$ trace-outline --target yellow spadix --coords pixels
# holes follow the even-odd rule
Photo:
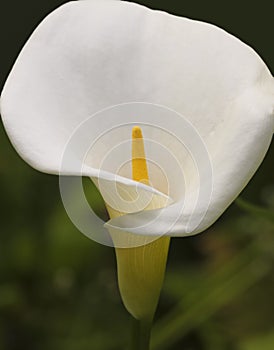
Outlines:
[[[124,304],[127,310],[137,319],[151,321],[154,315],[157,305],[164,277],[168,252],[170,239],[169,237],[161,237],[152,241],[151,237],[143,236],[137,236],[129,233],[131,242],[138,239],[138,246],[127,248],[116,248],[117,267],[118,275],[118,282],[121,295]],[[141,127],[135,126],[132,130],[132,179],[136,181],[140,181],[147,184],[149,183],[149,176]],[[107,207],[111,218],[119,216],[124,214]],[[153,203],[149,207],[157,207],[157,203]]]

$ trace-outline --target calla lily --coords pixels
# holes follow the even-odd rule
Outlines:
[[[101,191],[106,203],[113,202],[116,210],[125,215],[114,215],[106,225],[110,230],[134,233],[140,235],[158,237],[164,234],[168,236],[187,236],[203,231],[215,221],[238,195],[251,178],[262,161],[271,142],[274,125],[274,79],[265,64],[252,48],[216,26],[151,10],[139,5],[122,1],[87,0],[70,2],[57,9],[44,20],[33,33],[20,54],[5,84],[1,98],[1,113],[6,130],[15,148],[25,161],[38,170],[54,174],[84,176],[90,176]],[[146,147],[146,157],[149,164],[149,182],[143,183],[132,179],[130,168],[122,167],[130,158],[129,135],[134,124],[142,126]],[[127,198],[122,200],[116,186],[130,197],[132,191],[138,189],[140,204],[127,210]],[[152,210],[141,210],[144,199],[152,197]]]
[[[166,142],[162,132],[153,133],[153,128],[144,131],[146,137],[169,147],[171,154],[181,155],[179,161],[183,163],[186,190],[183,189],[184,181],[178,179],[173,168],[161,161],[170,186],[169,195],[175,202],[160,213],[155,210],[126,215],[115,220],[112,224],[136,233],[162,235],[165,230],[172,236],[182,236],[201,232],[216,220],[235,198],[247,183],[261,162],[269,146],[273,132],[274,83],[271,74],[259,56],[249,47],[224,31],[212,25],[170,15],[127,2],[90,0],[70,2],[57,9],[42,22],[32,35],[19,56],[4,87],[1,98],[1,114],[8,134],[18,152],[34,168],[48,173],[59,174],[60,170],[65,174],[80,175],[79,167],[62,169],[61,164],[65,147],[75,129],[89,117],[110,106],[132,102],[146,102],[167,107],[184,116],[195,129],[207,147],[212,167],[213,185],[209,206],[200,205],[197,212],[193,212],[197,182],[193,180],[193,168],[188,169],[189,155],[181,151],[176,143]],[[142,115],[142,108],[136,108],[136,115],[124,115],[112,120],[109,115],[91,123],[92,129],[83,131],[82,140],[88,139],[91,145],[105,127],[109,129],[117,123],[155,124],[155,115]],[[98,178],[99,159],[113,144],[113,138],[104,138],[104,145],[82,170],[81,174]],[[177,129],[183,143],[184,131],[164,113],[159,113],[157,122],[166,130],[173,132]],[[116,165],[113,159],[99,175],[111,181],[115,179],[126,186],[131,184],[125,177],[117,179],[113,174]],[[197,226],[189,224],[189,218],[199,214],[207,212],[201,223]],[[122,143],[129,138],[123,128],[115,139]],[[158,162],[160,156],[152,152],[156,149],[152,147],[147,152],[147,157]],[[75,148],[73,158],[81,157],[79,148]],[[150,173],[151,181],[157,183]]]

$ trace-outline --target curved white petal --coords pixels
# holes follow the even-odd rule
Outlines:
[[[151,161],[151,180],[154,187],[170,196],[175,201],[172,205],[164,209],[131,214],[112,220],[107,224],[138,233],[161,235],[164,231],[174,235],[184,235],[200,232],[214,222],[242,189],[256,170],[263,158],[271,141],[273,131],[274,85],[273,78],[262,60],[252,49],[219,28],[205,23],[177,17],[128,2],[87,0],[67,3],[48,16],[35,31],[20,54],[4,87],[1,97],[1,112],[4,124],[12,142],[19,153],[29,164],[41,171],[58,174],[85,175],[114,182],[116,173],[123,175],[117,181],[125,186],[144,186],[125,179],[131,175],[126,165],[130,158],[129,136],[132,125],[137,123],[143,126],[145,139],[150,140],[146,147],[148,157]]]

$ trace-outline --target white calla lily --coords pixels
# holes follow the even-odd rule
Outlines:
[[[88,0],[67,3],[53,12],[39,25],[21,52],[8,78],[1,95],[1,112],[4,124],[12,143],[23,158],[36,169],[49,173],[65,175],[86,175],[98,180],[119,205],[119,197],[115,192],[116,181],[124,188],[136,186],[147,192],[167,194],[173,202],[163,209],[140,211],[112,219],[107,225],[138,234],[181,236],[194,234],[202,231],[215,221],[237,196],[258,168],[271,142],[273,131],[274,79],[260,57],[249,47],[223,30],[209,24],[150,10],[142,6],[122,1],[111,1]],[[117,178],[119,166],[128,159],[129,147],[108,158],[105,154],[119,143],[127,145],[132,124],[141,124],[146,138],[152,142],[146,148],[147,158],[159,165],[166,177],[169,188],[164,185],[165,179],[159,180],[157,169],[150,171],[151,187],[134,181],[126,170]],[[63,155],[76,130],[81,130],[81,135],[68,154],[69,163],[63,164]],[[84,160],[85,144],[95,146]],[[194,135],[202,147],[195,151]],[[210,190],[201,195],[198,189],[206,187]],[[111,131],[102,136],[105,129]],[[195,131],[190,137],[189,130]]]
[[[88,217],[82,191],[79,198],[66,192],[62,196],[62,186],[70,188],[70,183],[60,183],[61,196],[69,202],[68,214],[77,213],[75,222],[81,225],[84,234],[104,244],[114,244],[117,258],[118,282],[124,305],[139,322],[139,342],[133,348],[148,349],[151,324],[156,308],[164,276],[170,240],[169,236],[185,236],[203,231],[215,221],[237,196],[251,178],[263,159],[271,142],[274,126],[274,79],[260,57],[249,47],[223,30],[209,24],[171,15],[128,2],[112,0],[88,0],[69,2],[51,13],[36,29],[22,50],[7,80],[1,95],[1,113],[6,130],[14,146],[23,159],[38,170],[52,174],[73,175],[77,182],[81,175],[91,177],[103,196],[111,219],[104,225],[109,229],[94,236],[85,229],[96,231],[99,226]],[[83,217],[89,218],[83,224]]]

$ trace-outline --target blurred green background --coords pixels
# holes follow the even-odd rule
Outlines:
[[[0,188],[1,192],[0,277],[0,350],[49,350],[126,349],[129,340],[130,328],[129,316],[122,306],[117,287],[114,251],[110,248],[99,245],[85,237],[71,224],[62,206],[59,194],[58,177],[42,174],[32,169],[22,161],[12,147],[1,124],[0,131]],[[272,145],[264,162],[240,197],[208,231],[195,237],[172,239],[167,272],[153,332],[152,349],[209,350],[213,349],[244,350],[272,350],[274,346],[274,194],[273,170],[274,149]],[[255,48],[273,72],[274,68],[273,29],[270,2],[248,3],[248,7],[220,2],[218,6],[207,3],[160,1],[143,1],[139,3],[176,14],[211,22],[224,28]],[[26,1],[1,3],[1,89],[17,55],[30,34],[43,17],[65,1]],[[99,197],[94,195],[94,207],[104,217],[105,212]],[[90,184],[88,196],[93,196],[94,190]]]

